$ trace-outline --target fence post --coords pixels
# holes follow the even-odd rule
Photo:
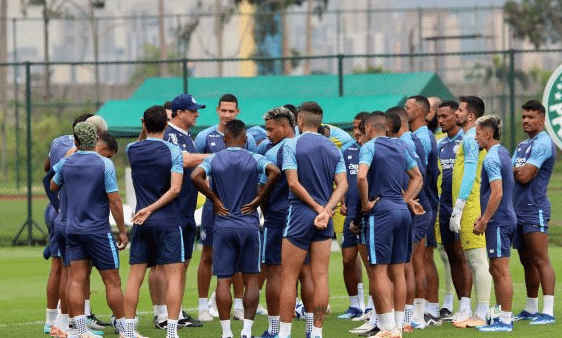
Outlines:
[[[509,73],[509,79],[510,111],[510,127],[511,131],[510,135],[510,150],[514,151],[516,146],[515,142],[516,132],[515,120],[516,116],[515,101],[515,52],[512,48],[509,51],[510,64]]]
[[[15,147],[16,153],[16,159],[15,163],[16,169],[16,190],[19,191],[20,187],[20,151],[19,116],[19,89],[18,80],[19,70],[19,66],[16,64],[14,67],[14,76],[15,106],[14,110],[15,120],[15,139],[16,143]],[[17,19],[13,17],[12,21],[13,47],[13,62],[18,63],[17,50]]]
[[[188,75],[189,77],[187,64],[188,63],[187,59],[184,58],[182,61],[183,82],[183,91],[184,93],[188,93]]]
[[[338,53],[337,59],[338,57],[338,91],[339,97],[343,97],[344,93],[343,74],[343,55],[339,54]]]

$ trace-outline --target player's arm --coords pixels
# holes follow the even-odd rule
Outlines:
[[[192,172],[190,177],[196,189],[205,195],[208,199],[212,201],[215,213],[225,216],[230,212],[224,206],[222,202],[218,196],[214,193],[206,181],[206,172],[201,166],[197,166]]]
[[[361,209],[359,213],[369,211],[372,207],[369,202],[368,193],[368,189],[367,174],[370,166],[364,163],[359,164],[359,169],[357,177],[357,181],[358,189],[361,205]]]
[[[289,169],[284,170],[289,188],[297,197],[318,214],[322,212],[324,208],[314,200],[306,190],[300,183],[298,179],[298,174],[297,170]]]
[[[58,211],[60,208],[60,202],[57,194],[53,190],[52,191],[50,186],[51,180],[54,176],[55,175],[55,171],[50,169],[43,179],[43,183],[44,189],[49,200],[53,207]]]
[[[202,163],[206,157],[207,157],[211,154],[204,154],[192,153],[184,152],[182,153],[183,157],[183,167],[186,168],[193,168]]]
[[[513,172],[515,181],[522,184],[527,184],[536,176],[539,171],[539,168],[531,164],[525,164],[519,167],[513,167]]]
[[[45,172],[49,172],[50,168],[50,159],[51,158],[47,157],[44,163],[44,167],[43,168]]]
[[[334,182],[336,186],[331,195],[330,198],[322,211],[315,219],[314,223],[317,228],[322,229],[326,228],[330,219],[334,213],[334,209],[346,193],[348,185],[347,182],[347,174],[344,167],[344,172],[337,172],[334,177]]]
[[[107,198],[108,196],[110,210],[113,217],[116,223],[119,232],[118,237],[118,249],[121,250],[125,248],[128,243],[128,239],[125,226],[124,221],[123,207],[120,195],[117,191],[113,192],[107,193]]]
[[[404,200],[415,214],[418,215],[424,214],[425,212],[422,206],[416,201],[413,199],[418,195],[421,190],[423,186],[423,177],[418,167],[414,166],[406,171],[409,177],[409,182],[406,190],[404,193]]]
[[[473,233],[477,235],[482,235],[485,231],[488,223],[491,219],[497,210],[503,196],[502,179],[497,179],[490,182],[490,186],[491,192],[488,203],[484,212],[475,222],[473,230]]]
[[[241,207],[241,211],[244,213],[250,213],[256,210],[257,207],[266,199],[274,185],[277,181],[280,175],[280,171],[278,167],[272,163],[268,163],[265,169],[265,173],[267,176],[267,181],[258,191],[258,193],[254,199],[249,203]]]
[[[550,142],[544,142],[540,138],[532,147],[530,156],[523,165],[514,169],[514,179],[519,183],[524,184],[528,184],[538,173],[540,168],[545,161],[552,156],[552,150]]]
[[[452,232],[459,233],[461,226],[461,220],[466,202],[471,193],[476,176],[479,152],[479,148],[476,142],[473,138],[465,138],[463,141],[463,148],[465,157],[464,164],[464,169],[463,176],[461,180],[460,191],[456,201],[450,218],[449,227]]]
[[[157,200],[153,203],[138,211],[133,217],[133,223],[142,225],[151,214],[160,209],[168,204],[178,196],[180,192],[183,179],[183,174],[178,172],[172,172],[170,182],[170,188]]]

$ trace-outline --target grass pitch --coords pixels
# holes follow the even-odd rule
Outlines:
[[[0,249],[0,284],[2,288],[0,295],[0,337],[49,337],[42,332],[45,315],[45,289],[50,263],[41,257],[42,247],[6,247]],[[330,303],[334,314],[328,316],[324,330],[324,337],[356,337],[347,331],[362,323],[336,319],[336,315],[344,311],[349,304],[343,282],[341,267],[341,253],[335,252],[331,254],[330,271]],[[474,329],[456,329],[447,323],[440,327],[433,327],[422,330],[417,330],[410,334],[404,334],[405,337],[478,337],[507,334],[481,333]],[[152,323],[152,310],[146,282],[142,288],[138,310],[140,319],[139,331],[144,335],[150,337],[165,337],[165,331],[154,329]],[[516,322],[514,331],[508,335],[512,337],[556,337],[562,329],[562,324],[539,326],[531,326],[526,322]],[[518,312],[524,307],[526,298],[522,268],[518,260],[517,253],[513,250],[511,262],[511,269],[514,281],[514,312]],[[196,315],[197,300],[196,271],[199,260],[199,251],[195,251],[188,273],[188,279],[183,305],[191,314]],[[98,273],[94,271],[92,275],[92,309],[101,319],[109,320],[110,311],[105,302],[105,292]],[[216,320],[201,327],[179,330],[180,337],[221,337],[220,323]],[[562,247],[550,246],[550,256],[558,276],[562,276]],[[267,327],[267,316],[257,315],[253,333],[258,337]],[[122,284],[125,285],[128,269],[128,250],[121,252],[121,268]],[[304,322],[300,321],[293,324],[293,337],[304,337]],[[562,321],[562,306],[557,298],[554,314]],[[238,336],[242,326],[240,322],[233,321],[232,326],[234,334]],[[117,337],[111,329],[106,329],[106,337]],[[442,263],[436,254],[436,262],[441,272]],[[562,288],[557,285],[555,294],[560,295]],[[266,305],[262,291],[261,304]],[[492,290],[492,305],[494,298]],[[212,284],[214,289],[215,280]]]

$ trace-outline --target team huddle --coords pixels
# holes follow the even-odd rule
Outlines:
[[[233,338],[230,321],[232,307],[235,319],[243,321],[242,338],[253,338],[253,323],[259,307],[260,290],[265,280],[268,326],[261,338],[290,338],[294,316],[306,319],[306,337],[321,338],[325,316],[329,308],[328,272],[336,211],[344,218],[342,239],[343,275],[351,306],[337,318],[365,322],[349,332],[368,337],[393,337],[448,321],[458,328],[472,327],[484,332],[513,331],[513,320],[529,320],[531,324],[554,324],[554,271],[548,259],[548,224],[551,209],[546,192],[555,161],[555,147],[544,129],[545,110],[541,103],[529,100],[523,107],[522,126],[529,138],[519,144],[512,156],[500,143],[503,122],[495,115],[485,115],[485,103],[476,96],[460,96],[460,103],[421,96],[410,96],[404,106],[354,116],[352,137],[340,128],[323,123],[323,110],[315,101],[273,108],[263,115],[265,130],[258,126],[250,128],[236,118],[239,112],[237,97],[223,94],[216,109],[220,122],[198,133],[194,141],[189,129],[195,126],[201,105],[190,94],[181,94],[165,105],[149,107],[143,114],[140,138],[126,147],[137,204],[130,239],[129,275],[124,293],[121,288],[118,251],[129,245],[112,157],[118,151],[116,141],[107,131],[107,123],[97,116],[81,115],[73,122],[73,134],[54,139],[45,166],[45,186],[50,202],[45,216],[50,228],[50,255],[53,259],[47,289],[47,318],[44,331],[54,337],[99,338],[105,325],[111,325],[122,338],[144,338],[138,331],[137,305],[146,270],[150,268],[148,279],[156,328],[165,329],[167,338],[178,338],[178,329],[199,325],[218,316],[224,338]],[[199,236],[202,249],[197,275],[199,319],[194,319],[182,309],[187,271],[197,232],[195,214],[198,193],[205,195]],[[113,314],[110,324],[101,323],[89,309],[89,279],[92,265],[98,269],[105,285],[107,302]],[[527,300],[525,308],[514,318],[512,310],[513,286],[508,263],[512,244],[518,251],[525,273]],[[441,307],[438,296],[440,278],[433,258],[436,247],[444,264],[444,297]],[[368,277],[368,303],[363,302],[362,261]],[[538,312],[538,287],[542,286],[544,311]],[[217,276],[216,290],[208,301],[211,276]],[[109,213],[118,225],[116,241],[110,227]],[[496,305],[490,308],[490,290],[494,282]],[[473,312],[470,298],[474,285],[476,305]],[[456,313],[453,308],[455,293],[460,305]]]

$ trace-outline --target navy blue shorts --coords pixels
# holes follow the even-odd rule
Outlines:
[[[367,231],[367,218],[363,217],[361,219],[361,228],[360,232],[358,236],[358,244],[365,245],[366,245]]]
[[[411,247],[412,239],[412,218],[409,210],[405,209],[385,210],[378,211],[376,209],[370,213],[367,222],[367,245],[370,265],[385,264],[396,264],[408,262],[411,256],[412,246]]]
[[[248,228],[243,229],[237,228],[221,228],[215,230],[213,236],[213,273],[219,278],[228,278],[239,272],[247,274],[254,274],[260,272],[260,237],[259,230]]]
[[[261,263],[271,265],[281,265],[281,253],[282,241],[284,229],[283,227],[264,227],[263,240],[262,242]]]
[[[59,248],[60,256],[63,264],[68,267],[70,265],[70,261],[68,258],[67,252],[66,229],[65,227],[55,223],[54,229],[55,239],[58,244]]]
[[[215,216],[212,203],[206,201],[203,207],[202,214],[200,233],[200,243],[205,246],[211,247],[213,244],[213,227],[215,219]]]
[[[119,256],[116,243],[112,234],[109,232],[98,234],[66,234],[67,246],[67,257],[70,262],[82,260],[90,260],[95,267],[99,270],[104,270],[119,269]]]
[[[460,241],[460,234],[452,232],[449,227],[452,210],[445,210],[441,207],[439,211],[439,226],[441,234],[441,240],[443,245],[453,245],[455,241]]]
[[[435,235],[435,226],[437,215],[437,210],[433,209],[429,211],[426,211],[426,213],[430,212],[431,214],[430,222],[428,228],[428,230],[426,234],[426,247],[433,247],[433,248],[437,247],[437,243]]]
[[[360,235],[358,234],[352,233],[350,229],[350,225],[353,220],[354,217],[347,216],[345,219],[344,224],[342,236],[342,241],[341,245],[342,249],[357,246],[359,243],[359,239]]]
[[[500,225],[495,222],[489,222],[485,231],[486,239],[486,245],[488,256],[491,260],[493,258],[510,257],[511,246],[512,244],[516,229],[516,225],[514,224],[510,225],[505,223]]]
[[[188,225],[184,227],[182,227],[183,241],[184,251],[184,256],[185,260],[189,260],[192,258],[192,254],[196,235],[196,227],[192,225]]]
[[[544,233],[548,235],[548,223],[543,224],[542,226],[538,224],[535,225],[518,223],[516,227],[515,234],[513,240],[513,245],[516,249],[521,250],[526,250],[527,246],[524,235],[529,233],[538,232]]]
[[[432,216],[430,211],[426,211],[423,215],[414,215],[411,212],[412,218],[412,236],[414,244],[416,244],[426,237],[428,230],[429,224],[431,220]]]
[[[147,264],[148,267],[159,265],[185,262],[185,254],[183,230],[181,226],[150,226],[134,225],[132,231],[129,264]]]
[[[55,220],[58,214],[49,201],[44,211],[44,220],[46,225],[48,229],[49,239],[49,248],[51,257],[57,258],[61,257],[60,247],[55,232]]]
[[[308,251],[312,242],[325,240],[333,238],[334,231],[333,228],[333,222],[330,218],[327,228],[319,231],[314,225],[314,220],[318,214],[307,206],[302,204],[290,204],[289,209],[289,213],[287,217],[287,224],[284,231],[283,237],[288,239],[292,244],[303,250]]]

